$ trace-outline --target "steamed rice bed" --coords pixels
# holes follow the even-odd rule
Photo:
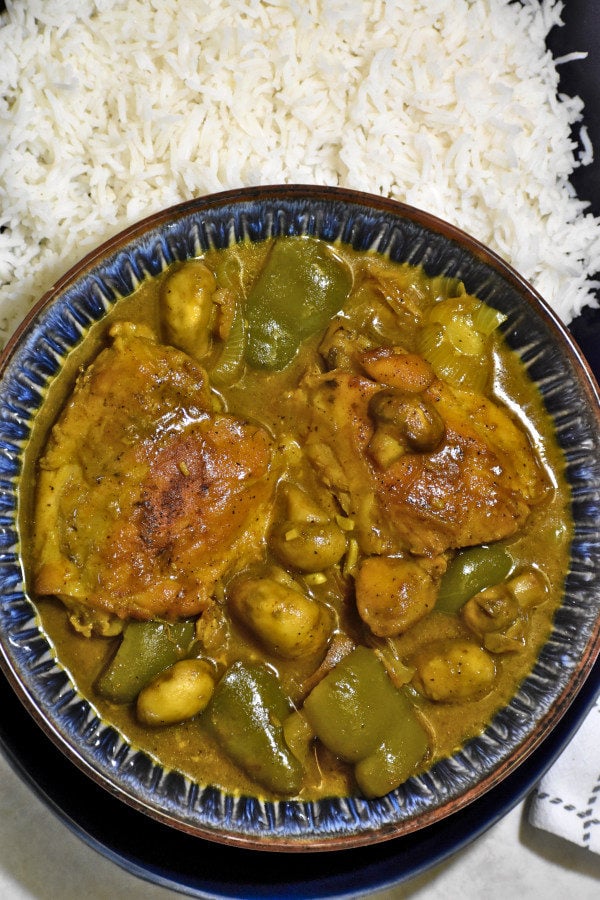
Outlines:
[[[557,97],[558,70],[544,44],[547,33],[559,21],[563,4],[554,0],[414,0],[410,3],[348,0],[284,0],[178,3],[173,0],[10,0],[0,20],[0,328],[3,341],[34,300],[87,251],[131,223],[163,207],[205,193],[244,185],[295,182],[339,185],[393,197],[445,218],[489,244],[528,278],[566,322],[594,298],[592,277],[600,252],[600,224],[573,194],[567,179],[575,167],[592,159],[579,98]],[[580,149],[572,136],[573,126],[580,130]]]

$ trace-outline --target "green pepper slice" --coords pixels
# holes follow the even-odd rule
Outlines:
[[[514,563],[504,544],[487,545],[472,547],[459,551],[450,563],[441,580],[435,609],[447,613],[456,613],[470,598],[484,589],[500,583],[509,575]]]
[[[133,701],[142,689],[160,673],[188,653],[195,638],[195,623],[190,621],[171,623],[156,621],[131,622],[126,626],[119,646],[113,658],[97,680],[95,687],[101,696],[115,703],[128,703]]]
[[[396,788],[410,777],[428,752],[429,744],[428,737],[415,712],[411,702],[403,691],[398,691],[393,710],[390,710],[390,728],[384,737],[382,744],[372,753],[357,763],[354,770],[356,781],[363,794],[369,797],[378,797],[383,796]]]
[[[332,316],[341,309],[350,291],[352,281],[350,270],[323,241],[312,238],[279,238],[274,242],[263,268],[249,292],[246,305],[247,335],[245,358],[249,365],[255,368],[280,371],[292,361],[302,341],[326,326]]]
[[[356,762],[372,752],[380,745],[387,730],[389,718],[389,703],[394,700],[395,690],[382,664],[372,651],[360,645],[334,667],[313,689],[304,702],[304,711],[309,722],[322,742],[339,757],[348,762]]]
[[[427,752],[429,744],[428,738],[406,693],[394,687],[382,662],[371,649],[359,646],[346,657],[311,691],[304,704],[304,713],[315,733],[325,746],[343,760],[355,764],[354,771],[359,788],[368,796],[381,796],[392,790],[409,777]]]
[[[290,751],[285,741],[282,724],[292,710],[275,674],[264,665],[238,662],[233,664],[218,683],[206,713],[210,725],[225,752],[254,780],[273,793],[284,795],[295,795],[300,789],[303,777],[303,769],[299,761]]]

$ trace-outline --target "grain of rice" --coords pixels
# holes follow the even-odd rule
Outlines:
[[[596,304],[593,279],[600,254],[600,223],[575,196],[568,179],[576,167],[594,159],[579,97],[557,96],[558,66],[580,57],[578,51],[553,61],[544,44],[549,30],[561,22],[562,1],[554,0],[412,0],[220,0],[184,4],[171,0],[9,0],[0,21],[0,331],[3,340],[33,302],[85,252],[133,222],[165,206],[210,192],[252,184],[304,182],[341,185],[402,200],[449,220],[491,246],[527,277],[567,323],[586,303]],[[572,128],[582,128],[579,152]]]

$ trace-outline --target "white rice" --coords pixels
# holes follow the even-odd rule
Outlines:
[[[494,248],[536,286],[565,322],[594,299],[592,278],[600,258],[600,223],[574,195],[567,179],[577,166],[594,158],[587,132],[583,131],[581,161],[570,129],[583,121],[581,100],[557,95],[558,72],[544,42],[552,25],[559,24],[563,3],[553,0],[347,0],[94,0],[7,0],[7,12],[0,17],[0,337],[4,339],[33,301],[84,253],[129,224],[165,206],[209,192],[251,184],[293,182],[340,185],[397,198],[449,220]]]

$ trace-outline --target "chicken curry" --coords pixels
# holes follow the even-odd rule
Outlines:
[[[569,496],[549,418],[518,357],[502,342],[502,314],[467,293],[462,282],[313,238],[283,237],[259,244],[242,243],[176,264],[120,301],[73,352],[38,416],[28,458],[36,488],[24,510],[30,540],[26,549],[30,586],[47,632],[82,693],[132,742],[167,766],[236,793],[308,798],[357,792],[380,797],[479,734],[531,669],[562,595],[570,541]]]

